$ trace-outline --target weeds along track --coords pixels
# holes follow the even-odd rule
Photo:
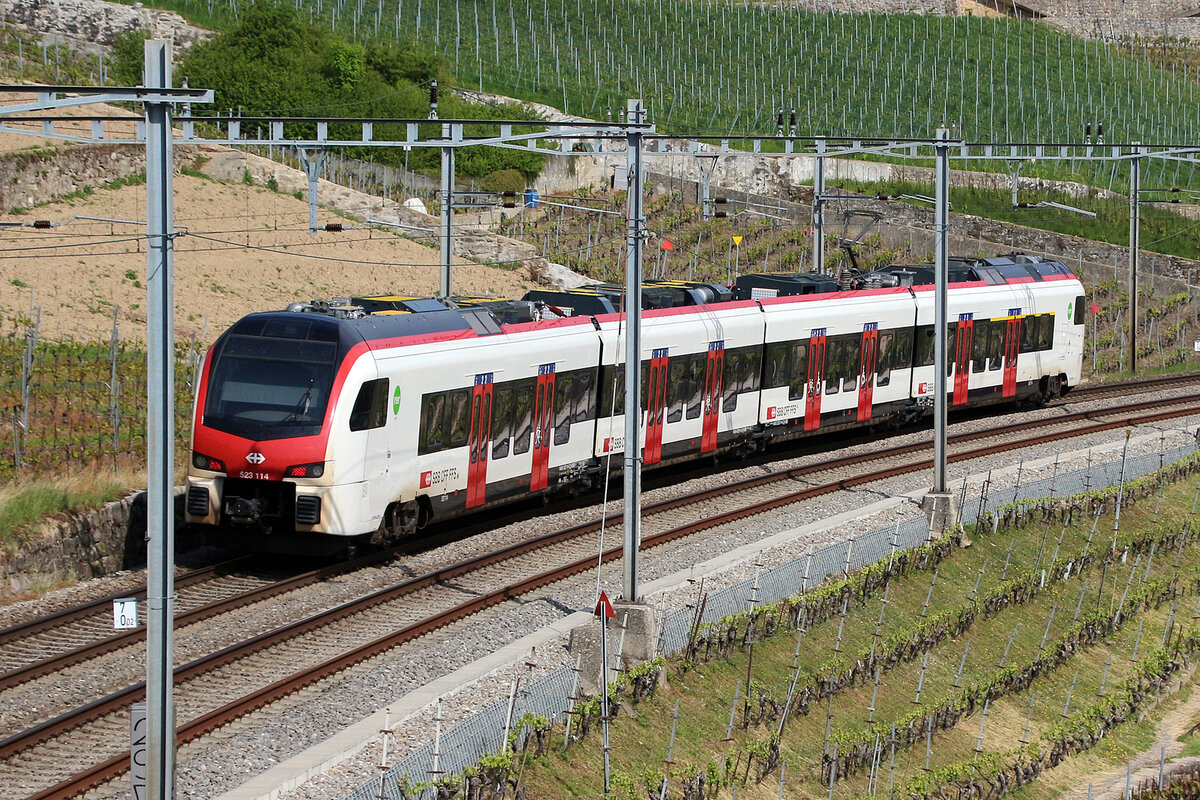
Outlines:
[[[596,566],[601,521],[597,520],[532,538],[416,577],[198,657],[174,670],[180,742],[187,742],[354,665],[499,604]],[[72,797],[127,770],[129,754],[120,748],[127,739],[128,705],[144,698],[144,684],[135,681],[140,663],[131,640],[116,646],[100,642],[107,655],[91,657],[81,649],[59,668],[0,691],[0,702],[25,729],[0,741],[0,782],[14,787],[13,797]],[[820,495],[928,468],[930,442],[881,449],[865,456],[834,458],[804,467],[787,469],[644,507],[643,549]],[[1191,395],[1002,426],[952,437],[951,444],[971,445],[951,453],[951,460],[960,461],[1092,433],[1200,413],[1200,395]],[[273,583],[223,601],[241,609],[298,587],[273,588]],[[60,687],[78,684],[94,687],[91,697],[55,702]],[[193,609],[211,627],[232,628],[222,610]],[[340,565],[305,579],[314,582],[349,567]],[[620,541],[619,524],[606,526],[609,541]],[[606,548],[604,561],[619,559],[621,547]]]

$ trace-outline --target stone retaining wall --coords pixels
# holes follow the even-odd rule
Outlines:
[[[144,146],[98,144],[65,148],[37,148],[0,154],[0,213],[10,213],[15,207],[31,208],[87,186],[98,187],[121,177],[142,172],[145,168]],[[176,158],[191,158],[184,148],[176,148]]]
[[[1110,42],[1137,39],[1200,39],[1200,17],[1142,19],[1078,16],[1047,19],[1047,22],[1073,36]]]
[[[1200,12],[1200,2],[1196,0],[1018,0],[1019,4],[1050,17],[1093,17],[1155,19],[1178,17],[1186,17]],[[989,0],[979,0],[986,4]]]
[[[146,541],[146,493],[139,492],[86,513],[75,513],[43,521],[15,555],[0,554],[0,577],[14,594],[34,592],[56,584],[104,576],[120,570],[137,569],[145,566],[147,550]],[[184,519],[184,487],[174,487],[174,507],[176,552],[187,552],[203,545],[203,539],[187,529]]]
[[[62,38],[87,50],[109,47],[122,32],[149,29],[158,38],[173,40],[177,47],[185,47],[195,42],[213,36],[212,32],[191,25],[181,16],[173,12],[142,7],[140,3],[128,5],[97,0],[0,0],[0,19],[7,25],[16,25],[38,33],[43,33]]]
[[[140,537],[131,533],[131,519],[136,495],[121,500],[109,503],[102,508],[87,515],[71,515],[68,519],[44,521],[17,553],[0,561],[0,572],[10,591],[19,594],[44,588],[59,583],[98,577],[133,566],[126,558],[127,549],[131,557],[135,556],[139,543],[143,562],[145,551],[144,536],[145,522],[144,499],[140,505],[141,541],[130,546],[130,540]]]

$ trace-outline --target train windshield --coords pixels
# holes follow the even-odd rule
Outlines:
[[[267,320],[261,325],[245,326],[248,320],[232,329],[215,355],[204,410],[204,425],[233,434],[258,440],[309,435],[318,433],[323,422],[334,378],[338,353],[337,330],[331,326],[313,325],[306,320],[287,321]]]

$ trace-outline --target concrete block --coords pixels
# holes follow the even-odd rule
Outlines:
[[[923,497],[921,507],[930,521],[930,535],[932,539],[940,538],[955,527],[958,521],[958,511],[954,504],[954,495],[950,493],[936,493],[930,492]]]
[[[654,608],[646,604],[620,601],[614,603],[615,617],[607,620],[607,647],[609,655],[609,683],[617,677],[616,669],[627,670],[649,661],[657,656],[658,627]],[[570,653],[580,658],[579,691],[582,695],[593,696],[599,694],[601,685],[601,628],[597,618],[571,630],[568,648]]]

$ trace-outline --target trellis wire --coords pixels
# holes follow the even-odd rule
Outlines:
[[[698,623],[703,625],[733,614],[751,611],[754,604],[771,604],[796,594],[801,586],[815,587],[848,568],[853,571],[887,558],[897,549],[907,549],[923,544],[930,536],[926,517],[916,516],[857,537],[847,562],[847,545],[837,541],[707,596]],[[465,720],[441,738],[440,771],[456,775],[490,752],[488,742],[495,742],[504,729],[509,712],[509,701],[501,700]],[[575,685],[574,664],[566,664],[524,687],[515,701],[512,720],[531,714],[559,721],[570,707]],[[346,795],[345,800],[403,800],[398,784],[405,779],[412,785],[427,780],[435,746],[431,742],[407,756],[383,774]],[[1017,500],[1047,497],[1052,484],[1059,496],[1077,494],[1087,485],[1094,489],[1114,485],[1120,477],[1121,463],[1119,459],[1022,485]],[[667,614],[662,623],[659,651],[667,656],[685,649],[689,634],[697,628],[696,609],[682,608]],[[1125,467],[1126,482],[1158,469],[1162,463],[1173,464],[1195,451],[1190,445],[1127,459]],[[962,518],[969,520],[984,511],[993,510],[1009,500],[1007,492],[1004,501],[984,500],[982,496],[969,499]],[[518,744],[523,743],[527,730],[518,733]],[[421,797],[433,797],[433,790],[426,790]]]

